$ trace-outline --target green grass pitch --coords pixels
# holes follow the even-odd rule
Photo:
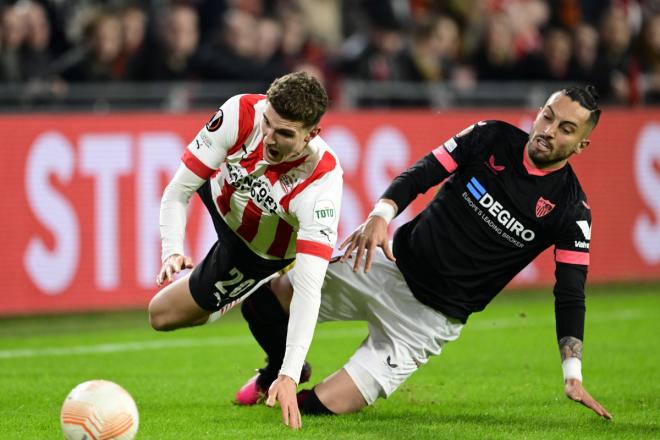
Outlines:
[[[280,423],[279,409],[234,406],[233,394],[263,361],[263,356],[239,314],[234,311],[213,325],[161,334],[149,329],[145,311],[6,319],[0,320],[0,439],[59,439],[59,409],[69,390],[82,381],[99,378],[115,381],[128,389],[140,407],[140,439],[259,439],[282,438],[345,439],[440,438],[463,439],[660,439],[660,285],[591,287],[588,294],[583,367],[586,388],[614,415],[610,423],[564,397],[559,357],[555,339],[552,295],[548,292],[510,292],[499,296],[487,310],[472,317],[459,340],[446,346],[441,356],[432,359],[388,400],[382,400],[359,414],[337,417],[303,417],[303,430],[294,433]],[[319,325],[308,358],[314,367],[313,382],[341,367],[367,332],[364,323],[331,323]]]

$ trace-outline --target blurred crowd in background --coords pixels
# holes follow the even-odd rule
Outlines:
[[[375,81],[415,81],[450,84],[460,89],[481,81],[554,81],[596,84],[608,104],[660,104],[660,1],[628,0],[213,0],[168,1],[36,0],[0,1],[0,82],[7,83],[41,82],[56,90],[74,82],[213,81],[252,81],[266,83],[288,71],[306,69],[321,79],[333,95],[339,82],[348,79]]]

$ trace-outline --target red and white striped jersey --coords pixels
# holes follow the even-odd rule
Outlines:
[[[259,256],[269,259],[295,258],[296,252],[310,254],[329,260],[336,242],[342,187],[342,170],[335,155],[319,136],[314,137],[307,145],[300,159],[275,165],[268,164],[263,157],[263,135],[260,124],[267,102],[265,95],[246,94],[232,97],[225,103],[188,146],[182,157],[182,161],[188,169],[201,178],[210,180],[213,197],[216,208],[229,227]]]

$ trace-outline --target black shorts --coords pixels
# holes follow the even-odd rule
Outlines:
[[[189,281],[189,286],[193,297],[199,306],[208,311],[217,311],[230,304],[236,304],[238,299],[243,299],[261,285],[263,281],[286,267],[294,261],[293,259],[267,260],[258,256],[231,230],[217,212],[211,196],[210,184],[208,181],[197,191],[211,216],[217,233],[218,239],[203,260],[193,269]]]

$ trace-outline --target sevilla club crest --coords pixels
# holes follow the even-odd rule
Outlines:
[[[537,219],[543,217],[550,213],[556,205],[540,196],[537,202],[535,211]]]

